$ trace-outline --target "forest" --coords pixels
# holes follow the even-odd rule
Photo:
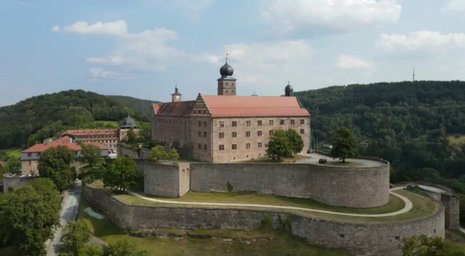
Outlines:
[[[419,180],[439,183],[447,186],[465,195],[465,82],[459,81],[416,81],[411,82],[376,83],[363,85],[359,84],[344,86],[336,86],[315,90],[304,91],[295,93],[302,103],[311,113],[312,126],[312,144],[315,149],[326,151],[331,143],[334,131],[342,127],[348,127],[354,130],[360,143],[360,155],[378,157],[390,160],[392,169],[391,183],[406,181]]]
[[[149,121],[151,101],[140,100],[128,97],[110,96],[106,96],[80,90],[72,90],[55,93],[42,95],[30,98],[10,106],[0,107],[0,149],[17,148],[25,148],[48,137],[52,137],[69,128],[106,128],[100,127],[96,120],[119,121],[128,115],[134,116],[136,120],[143,121]]]

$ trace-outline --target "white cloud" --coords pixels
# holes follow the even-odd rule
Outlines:
[[[284,84],[289,80],[295,81],[296,77],[300,77],[304,74],[296,74],[296,72],[301,72],[306,73],[305,67],[307,66],[314,50],[303,40],[292,40],[288,41],[282,41],[270,43],[238,44],[225,45],[225,52],[228,52],[230,61],[236,70],[239,70],[241,82],[252,84],[258,84],[279,85]]]
[[[91,78],[94,79],[99,80],[97,79],[112,80],[128,79],[129,78],[117,72],[108,70],[103,68],[91,68],[89,71]]]
[[[373,68],[375,66],[374,63],[369,61],[358,58],[353,56],[342,54],[338,57],[338,61],[336,65],[338,69],[345,70],[365,70]]]
[[[453,12],[457,11],[461,11],[465,10],[465,0],[448,0],[446,4],[442,9],[444,11],[449,12],[449,11]]]
[[[262,18],[280,31],[287,32],[314,27],[342,31],[346,31],[364,25],[370,26],[398,22],[401,11],[401,5],[394,0],[268,0],[263,2]]]
[[[58,32],[63,32],[81,34],[105,35],[122,36],[127,34],[127,23],[123,20],[119,20],[112,22],[97,22],[93,24],[90,24],[86,22],[80,21],[76,22],[72,25],[66,26],[62,29],[58,26],[54,26],[51,31]]]
[[[58,26],[53,26],[55,27],[52,27],[51,31],[54,32],[60,32],[61,30],[62,29]]]
[[[382,34],[376,44],[378,48],[388,52],[405,51],[413,51],[431,53],[438,53],[452,50],[460,48],[465,48],[465,33],[447,33],[443,34],[439,32],[426,30],[413,32],[406,35],[396,34]]]

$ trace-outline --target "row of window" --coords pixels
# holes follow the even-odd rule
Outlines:
[[[236,144],[231,144],[231,148],[232,150],[236,150],[238,149],[238,145]],[[225,149],[225,145],[220,143],[219,148],[220,151],[224,151]],[[257,144],[257,148],[261,148],[263,147],[263,143],[262,142],[258,142]],[[251,143],[246,143],[245,146],[246,149],[250,149],[251,147]]]
[[[250,120],[246,120],[245,123],[246,126],[249,127],[252,125],[252,121]],[[238,123],[237,121],[231,121],[231,126],[233,127],[237,127]],[[263,126],[263,120],[257,120],[257,126]],[[225,121],[219,121],[219,126],[221,127],[225,127]],[[282,119],[278,121],[280,125],[285,125],[285,121],[287,120]],[[295,125],[296,121],[295,119],[290,119],[290,123],[291,125]],[[272,126],[274,125],[274,120],[268,120],[269,125]],[[300,119],[300,124],[305,124],[305,119]]]
[[[219,132],[218,134],[219,138],[224,138],[225,136],[224,132]],[[237,137],[237,132],[233,131],[231,134],[232,139]],[[245,133],[245,137],[251,137],[251,133],[250,131],[246,131]],[[257,131],[257,136],[259,137],[263,135],[262,131]],[[300,129],[300,134],[305,134],[305,129]],[[269,130],[268,134],[269,134],[270,137],[273,134],[273,130]],[[201,137],[201,132],[199,132],[199,137]],[[206,135],[205,136],[206,138]]]

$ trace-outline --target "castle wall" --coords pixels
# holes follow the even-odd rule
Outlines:
[[[10,176],[4,175],[3,178],[3,193],[6,193],[12,190],[16,190],[30,183],[35,179],[39,177],[26,177]]]
[[[445,210],[445,225],[446,229],[453,230],[459,230],[460,226],[460,200],[458,196],[457,195],[447,194],[442,194],[441,201],[443,203]]]
[[[271,194],[281,196],[303,198],[310,198],[320,202],[335,206],[354,207],[364,208],[381,206],[389,202],[389,164],[381,164],[377,167],[365,168],[328,166],[308,164],[211,164],[191,163],[190,190],[196,192],[228,192],[228,186],[235,192],[255,192],[263,194]]]
[[[138,170],[144,175],[144,193],[165,197],[180,197],[189,191],[190,182],[189,175],[189,164],[185,163],[173,164],[165,164],[155,163],[151,161],[137,161]]]
[[[302,216],[296,214],[254,210],[238,209],[203,208],[145,206],[135,205],[127,205],[112,197],[107,191],[85,187],[84,195],[91,203],[95,207],[105,212],[109,218],[116,222],[121,228],[133,231],[149,231],[153,229],[173,228],[180,229],[230,229],[253,230],[259,228],[263,219],[271,216],[273,228],[290,227],[292,234],[304,239],[309,243],[332,248],[344,248],[357,255],[364,255],[368,256],[375,255],[384,256],[401,255],[399,248],[401,240],[406,237],[423,234],[431,236],[439,236],[444,237],[444,211],[440,205],[437,212],[431,216],[418,220],[406,222],[366,224],[354,223],[345,223]]]

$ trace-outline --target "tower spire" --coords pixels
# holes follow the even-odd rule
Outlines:
[[[415,68],[413,68],[412,78],[412,82],[415,82]]]

